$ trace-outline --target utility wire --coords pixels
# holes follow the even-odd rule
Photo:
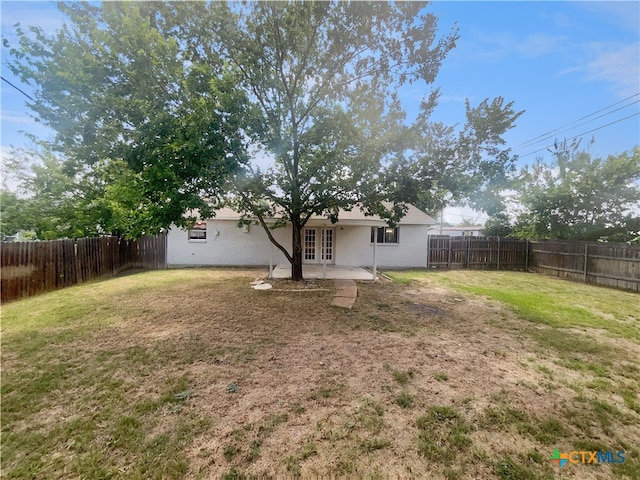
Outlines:
[[[638,112],[633,114],[617,120],[609,123],[579,134],[567,139],[568,140],[573,140],[584,135],[591,133],[609,126],[623,121],[636,116],[640,115],[640,112]],[[542,147],[536,150],[523,155],[519,156],[519,158],[523,158],[532,155],[552,146],[554,145],[552,144]]]
[[[532,147],[534,145],[548,140],[553,137],[554,137],[558,134],[569,131],[592,122],[596,120],[609,115],[623,109],[638,103],[640,103],[640,100],[633,101],[634,102],[598,116],[586,121],[574,125],[569,128],[561,130],[556,128],[555,134],[547,136],[535,142],[529,144],[528,147]]]
[[[12,83],[3,76],[0,77],[4,82],[5,82],[15,89],[21,93],[25,96],[32,101],[35,101],[35,99],[18,87]]]
[[[637,93],[622,100],[607,106],[601,109],[584,116],[550,131],[549,131],[522,143],[516,148],[519,148],[532,143],[541,138],[555,133],[564,128],[574,124],[608,109],[619,104],[627,101],[633,98],[640,96],[640,93]],[[631,105],[637,103],[637,101],[624,107],[619,108],[621,109]]]

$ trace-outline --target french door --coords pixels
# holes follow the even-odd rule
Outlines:
[[[303,263],[324,263],[331,264],[335,262],[335,228],[308,227],[303,229]]]

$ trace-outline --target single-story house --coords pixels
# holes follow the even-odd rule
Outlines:
[[[376,266],[389,268],[426,267],[427,259],[426,245],[428,227],[436,223],[434,219],[414,206],[408,204],[408,212],[393,229],[377,216],[366,217],[359,209],[339,212],[338,223],[332,224],[328,218],[312,217],[305,226],[302,233],[303,243],[303,263],[310,264],[362,267]],[[256,221],[246,225],[239,226],[240,215],[228,207],[217,211],[215,217],[197,222],[192,230],[184,230],[173,226],[168,233],[167,262],[170,267],[191,266],[264,266],[288,263],[281,251],[271,243],[262,227]],[[290,224],[271,231],[274,238],[291,253],[292,229]]]
[[[485,236],[483,232],[486,227],[482,225],[468,226],[447,226],[433,225],[428,230],[428,235],[466,236],[481,237]]]

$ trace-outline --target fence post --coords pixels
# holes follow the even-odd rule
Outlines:
[[[499,272],[500,268],[500,238],[498,235],[497,244],[497,269]]]
[[[583,281],[585,284],[587,281],[587,272],[588,252],[588,242],[585,242],[584,262],[584,266]]]
[[[427,248],[426,268],[427,269],[429,268],[430,252],[430,236],[428,233],[427,238]]]
[[[526,245],[525,243],[526,248],[525,255],[525,271],[528,271],[528,267],[529,253],[530,243],[528,239],[526,239]]]
[[[447,268],[451,269],[451,247],[452,237],[450,236],[448,236],[448,255]]]
[[[469,268],[469,264],[470,250],[471,245],[470,236],[467,236],[466,239],[466,252],[464,268],[467,269]]]

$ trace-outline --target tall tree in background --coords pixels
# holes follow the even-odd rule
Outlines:
[[[540,162],[524,170],[515,184],[524,210],[518,217],[515,229],[518,236],[525,238],[543,238],[589,240],[628,241],[640,236],[640,147],[636,147],[632,152],[609,156],[605,159],[593,158],[587,151],[579,150],[579,141],[568,145],[565,140],[553,151],[554,163],[549,165]]]
[[[129,185],[131,213],[127,217],[131,224],[119,226],[130,236],[156,232],[174,223],[185,226],[189,221],[187,212],[197,208],[204,215],[210,215],[212,205],[224,192],[222,188],[228,174],[247,158],[244,153],[247,134],[244,122],[250,117],[245,93],[237,87],[238,77],[212,52],[203,60],[195,56],[189,41],[173,36],[187,9],[179,4],[104,2],[100,5],[78,2],[59,5],[70,21],[53,36],[47,36],[38,26],[25,31],[18,27],[19,45],[11,50],[14,60],[8,64],[15,75],[35,85],[35,101],[28,104],[37,119],[55,131],[55,138],[44,145],[49,151],[61,153],[65,161],[60,170],[72,184],[106,162],[125,162],[112,170],[121,172],[120,186]],[[109,229],[108,222],[98,227]]]

